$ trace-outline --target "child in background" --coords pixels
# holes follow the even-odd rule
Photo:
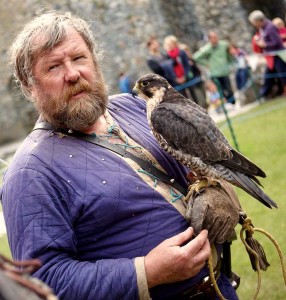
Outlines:
[[[236,62],[236,68],[237,66],[235,77],[236,82],[236,86],[238,90],[242,90],[245,86],[249,77],[249,68],[248,63],[246,57],[246,53],[243,49],[239,48],[236,44],[232,43],[231,42],[229,49],[230,54],[235,58]]]
[[[215,84],[212,80],[209,80],[205,82],[206,93],[210,103],[210,108],[214,108],[216,112],[217,113],[219,114],[223,112],[222,106],[222,102],[225,102],[225,99],[222,100],[219,92],[216,85]]]
[[[286,33],[285,22],[280,18],[274,18],[272,21],[272,22],[277,28],[279,32],[279,34],[283,42],[283,46],[286,47]]]

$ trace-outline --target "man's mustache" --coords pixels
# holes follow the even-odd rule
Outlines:
[[[81,92],[87,92],[89,93],[93,91],[89,83],[83,80],[81,80],[73,85],[66,87],[63,93],[63,98],[67,100],[73,96]]]

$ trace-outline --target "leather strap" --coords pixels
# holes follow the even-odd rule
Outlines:
[[[57,132],[62,133],[68,136],[80,139],[97,145],[105,148],[122,156],[122,157],[131,159],[137,163],[144,171],[150,173],[151,175],[173,187],[179,191],[184,195],[187,195],[187,189],[180,184],[168,175],[155,167],[150,163],[134,155],[125,149],[118,146],[107,141],[101,139],[96,136],[82,133],[81,132],[55,128],[54,126],[47,122],[40,122],[35,125],[32,131],[41,129],[46,130],[51,130]]]

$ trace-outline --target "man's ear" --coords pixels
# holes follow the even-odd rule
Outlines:
[[[37,97],[37,92],[35,86],[36,85],[30,84],[28,88],[27,86],[28,96],[29,94],[29,99],[31,102],[35,102],[35,100]]]
[[[36,92],[34,88],[31,88],[30,90],[30,94],[32,99],[35,99],[36,95]]]

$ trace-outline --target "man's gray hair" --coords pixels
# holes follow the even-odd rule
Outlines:
[[[252,23],[257,21],[261,21],[265,19],[265,16],[263,12],[259,10],[254,10],[256,11],[251,12],[248,17],[248,18],[251,24]]]
[[[74,28],[81,36],[87,45],[92,54],[94,62],[98,63],[98,56],[96,44],[91,30],[88,24],[83,19],[73,16],[70,12],[49,11],[38,15],[24,26],[15,39],[10,49],[10,61],[13,71],[15,79],[20,83],[22,90],[26,97],[30,97],[29,87],[34,83],[33,81],[32,68],[35,63],[35,59],[40,52],[50,50],[63,41],[67,36],[68,27]]]

